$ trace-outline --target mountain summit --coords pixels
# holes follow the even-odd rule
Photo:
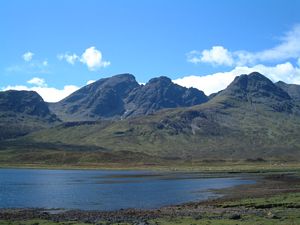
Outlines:
[[[293,108],[292,99],[288,93],[280,87],[263,75],[257,72],[253,72],[248,75],[243,75],[237,76],[231,84],[224,90],[218,93],[216,96],[221,96],[242,101],[247,102],[255,108],[257,104],[262,104],[269,107],[273,110],[278,111],[292,112]]]
[[[235,78],[233,82],[223,91],[219,95],[229,95],[233,96],[242,100],[248,100],[263,103],[272,99],[280,101],[285,100],[289,100],[291,99],[287,92],[277,86],[270,80],[261,74],[257,72],[253,72],[248,75],[241,75]]]
[[[134,89],[139,87],[139,85],[132,74],[121,74],[109,78],[105,78],[101,79],[82,88],[73,93],[69,96],[57,103],[50,104],[51,110],[59,116],[62,120],[67,121],[72,121],[95,120],[102,118],[110,118],[119,117],[124,114],[125,110],[125,104],[124,100]]]

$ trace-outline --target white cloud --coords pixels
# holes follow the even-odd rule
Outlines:
[[[278,45],[270,49],[265,50],[257,53],[254,56],[257,60],[262,61],[280,60],[284,60],[292,58],[298,58],[300,55],[300,24],[298,24],[290,31],[285,34],[281,39],[282,42]]]
[[[239,66],[228,72],[221,72],[202,76],[196,75],[187,76],[173,80],[173,82],[186,87],[193,87],[203,91],[208,95],[219,91],[226,88],[233,80],[237,76],[244,74],[248,74],[255,71],[260,73],[266,76],[274,82],[276,82],[280,80],[289,83],[300,84],[300,68],[292,65],[289,61],[284,63],[275,65],[276,66],[267,66],[260,64],[251,67],[243,66]]]
[[[231,66],[234,62],[232,55],[227,49],[221,46],[214,46],[209,50],[203,50],[201,53],[197,51],[192,51],[187,55],[188,59],[189,62],[196,63],[202,62],[205,63],[210,63],[214,65],[222,65]]]
[[[63,54],[60,54],[56,57],[60,60],[65,60],[70,64],[74,65],[76,62],[80,62],[86,65],[87,65],[88,69],[92,71],[96,71],[98,69],[102,67],[106,67],[110,65],[110,62],[108,61],[103,61],[101,51],[97,50],[96,47],[90,47],[85,50],[81,56],[79,56],[76,54],[75,53],[71,54],[67,53]]]
[[[73,53],[73,54],[66,53],[64,54],[60,54],[57,56],[59,60],[63,60],[63,59],[65,60],[70,64],[74,65],[76,61],[79,61],[80,57]]]
[[[47,65],[48,67],[48,61],[46,60],[45,59],[42,63],[42,65],[46,67]]]
[[[31,61],[33,57],[34,53],[33,53],[29,51],[27,52],[22,55],[22,58],[27,62]]]
[[[96,70],[101,67],[106,67],[110,65],[110,62],[108,61],[103,61],[102,58],[102,53],[94,47],[90,47],[89,49],[88,47],[82,55],[80,61],[85,64],[86,64],[89,69],[89,70],[93,71]]]
[[[42,60],[38,59],[37,60],[33,60],[34,53],[30,52],[27,52],[23,54],[22,57],[24,59],[25,63],[17,64],[9,66],[5,68],[5,71],[11,73],[17,73],[36,74],[47,74],[51,73],[49,70],[48,66],[48,62],[46,59]]]
[[[202,56],[201,52],[196,50],[193,50],[186,54],[187,57],[187,61],[195,64],[203,62],[201,60]]]
[[[209,50],[198,51],[194,50],[187,54],[187,61],[194,63],[209,63],[213,65],[240,66],[249,66],[264,62],[280,62],[291,59],[296,59],[300,58],[300,24],[297,24],[293,29],[288,32],[282,37],[280,39],[280,43],[272,48],[256,52],[250,52],[245,50],[229,51],[225,47],[221,46],[214,46]]]
[[[86,85],[88,85],[93,83],[97,80],[88,80],[86,83]]]
[[[57,102],[68,96],[72,93],[79,89],[79,87],[74,85],[66,85],[62,88],[64,89],[59,89],[52,87],[34,87],[30,89],[33,90],[40,94],[43,99],[47,102]]]
[[[45,80],[43,78],[35,77],[33,78],[28,81],[27,82],[27,83],[35,85],[39,87],[46,87],[47,85],[45,82]]]
[[[26,82],[34,86],[30,87],[29,87],[25,85],[13,85],[15,86],[10,85],[5,87],[0,88],[1,91],[12,90],[20,90],[35,91],[47,102],[57,102],[61,100],[69,95],[75,91],[79,89],[79,87],[74,85],[65,85],[62,89],[58,89],[53,87],[49,87],[43,78],[33,77],[35,78],[33,78]]]

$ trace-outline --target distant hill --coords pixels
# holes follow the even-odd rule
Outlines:
[[[134,153],[138,160],[137,155],[149,156],[161,159],[204,160],[254,160],[258,158],[265,160],[300,160],[300,111],[299,102],[286,91],[259,73],[250,73],[252,74],[239,76],[225,89],[217,93],[208,102],[189,107],[183,107],[161,110],[153,114],[131,117],[123,120],[90,122],[79,122],[65,123],[55,127],[33,133],[18,140],[24,143],[40,144],[58,144],[81,146],[93,146],[103,152],[117,155],[121,152]],[[161,95],[152,99],[144,98],[144,92],[146,96],[156,96],[157,91],[152,91],[148,95],[146,91],[140,91],[149,84],[154,90],[163,83],[162,87],[167,87],[170,81],[165,77],[153,80],[144,86],[136,86],[139,90],[135,95],[133,87],[129,96],[141,103],[143,98],[148,109],[149,107],[147,101],[156,104]],[[94,162],[104,162],[102,157],[90,159]],[[169,100],[160,104],[173,107]],[[167,90],[163,96],[169,96]],[[142,159],[147,160],[146,156]]]
[[[8,90],[10,91],[0,92],[0,139],[13,138],[42,128],[46,128],[59,122],[58,118],[52,113],[50,111],[47,104],[43,100],[36,92],[32,91],[18,91]]]
[[[168,77],[161,77],[152,79],[145,85],[139,85],[132,74],[121,74],[108,78],[101,79],[80,89],[58,103],[50,104],[51,110],[60,118],[64,121],[95,121],[101,119],[118,119],[142,115],[149,115],[161,109],[191,106],[203,103],[209,100],[203,92],[193,88],[185,88],[173,83]]]

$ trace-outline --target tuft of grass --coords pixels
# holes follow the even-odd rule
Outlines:
[[[271,197],[265,198],[242,199],[231,202],[227,202],[222,204],[221,207],[244,207],[261,209],[276,208],[292,208],[299,209],[299,213],[300,211],[300,193],[289,193],[287,194],[283,194]]]

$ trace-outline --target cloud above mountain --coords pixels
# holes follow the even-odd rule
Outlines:
[[[195,50],[190,51],[187,55],[187,61],[195,64],[202,63],[206,63],[210,64],[214,66],[252,66],[259,63],[274,62],[276,63],[291,59],[298,60],[300,57],[300,24],[296,24],[290,31],[286,32],[283,36],[279,38],[280,42],[275,46],[269,49],[265,49],[260,51],[255,52],[251,52],[246,50],[238,50],[232,51],[223,46],[214,46],[210,49],[206,49],[201,51]]]
[[[244,74],[248,74],[255,71],[260,72],[275,82],[280,80],[287,83],[300,84],[300,23],[279,38],[278,44],[270,48],[259,51],[253,52],[245,50],[232,50],[220,45],[215,45],[208,49],[200,50],[192,50],[187,55],[187,61],[194,64],[211,64],[214,68],[223,67],[218,72],[209,74],[202,73],[196,74],[190,74],[172,80],[173,82],[186,87],[194,87],[203,91],[208,95],[226,88],[235,77]],[[0,90],[16,89],[17,90],[35,90],[43,97],[45,101],[54,102],[58,101],[80,88],[79,86],[67,84],[62,88],[49,87],[43,78],[35,77],[48,72],[48,60],[37,60],[35,53],[28,51],[22,55],[23,60],[23,64],[13,66],[6,68],[6,72],[20,72],[34,74],[32,78],[24,85],[11,85],[1,88]],[[80,54],[66,52],[56,56],[60,61],[64,61],[71,65],[79,63],[85,65],[91,71],[97,71],[110,65],[110,61],[103,60],[102,52],[94,46],[87,48]],[[95,80],[91,80],[86,83],[89,84]],[[223,71],[226,66],[228,71]]]
[[[48,85],[44,79],[39,77],[35,77],[27,81],[27,85],[11,85],[4,87],[0,88],[1,91],[14,90],[18,90],[35,91],[47,102],[56,102],[66,97],[75,91],[79,89],[79,87],[75,85],[66,85],[61,89],[53,87],[48,87]]]
[[[219,72],[211,74],[201,75],[188,75],[178,79],[174,79],[173,82],[186,87],[193,87],[199,89],[203,91],[208,95],[219,91],[224,89],[233,81],[236,76],[243,74],[248,74],[255,71],[265,75],[274,82],[281,80],[287,83],[300,84],[300,69],[298,66],[294,66],[289,61],[284,63],[275,65],[276,66],[267,66],[260,64],[251,67],[245,66],[238,66],[231,70],[227,72]]]
[[[31,52],[29,51],[25,53],[22,55],[23,60],[27,62],[31,61],[34,55],[35,54]]]
[[[30,84],[40,87],[46,87],[47,85],[44,79],[43,78],[35,77],[27,81],[28,84]]]
[[[110,65],[111,63],[108,61],[104,61],[103,58],[102,54],[100,50],[96,49],[97,48],[93,46],[86,49],[85,50],[80,57],[79,55],[78,55],[74,53],[68,53],[60,54],[56,57],[60,60],[64,60],[68,63],[73,65],[77,62],[79,62],[86,65],[90,71],[95,71],[101,68],[104,68]]]
[[[215,66],[222,65],[229,66],[233,65],[234,61],[232,54],[227,49],[222,46],[214,46],[209,50],[198,51],[194,50],[192,51],[187,54],[187,61],[193,63],[197,64],[198,63],[209,63]]]
[[[232,51],[223,46],[219,45],[214,46],[209,49],[199,50],[192,50],[187,55],[187,61],[196,64],[209,64],[215,67],[220,66],[232,68],[229,71],[210,74],[189,75],[173,80],[173,82],[186,87],[194,87],[204,91],[207,94],[217,92],[227,87],[237,75],[246,74],[256,71],[265,75],[274,82],[281,80],[287,83],[300,84],[300,24],[297,24],[289,31],[279,38],[279,43],[274,47],[255,52],[252,52],[244,50],[238,50]]]
[[[226,72],[219,72],[211,74],[201,75],[188,75],[177,79],[173,79],[173,82],[182,86],[187,87],[193,87],[198,89],[204,91],[206,95],[217,92],[224,89],[233,81],[236,76],[243,74],[248,74],[255,71],[265,75],[274,82],[281,80],[287,83],[300,84],[300,66],[293,66],[291,62],[287,62],[279,64],[272,66],[268,66],[261,64],[256,65],[251,67],[245,66],[238,66],[231,70]],[[34,77],[27,81],[27,85],[11,85],[4,87],[0,88],[0,90],[4,91],[9,90],[32,90],[38,92],[46,102],[56,102],[66,97],[81,87],[74,85],[66,85],[61,89],[53,87],[49,87],[44,78]],[[88,85],[96,81],[94,80],[89,80],[85,83]]]

